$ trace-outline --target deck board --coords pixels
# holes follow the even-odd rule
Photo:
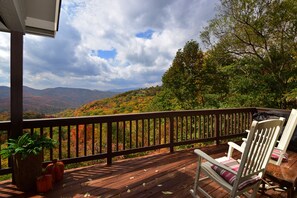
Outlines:
[[[54,189],[45,194],[24,193],[17,190],[15,186],[11,184],[11,181],[6,181],[0,182],[0,197],[32,197],[36,198],[45,197],[61,197],[65,198],[72,197],[99,197],[103,198],[108,197],[135,197],[139,198],[156,197],[191,197],[189,190],[192,188],[196,169],[196,156],[193,152],[193,148],[188,150],[178,151],[171,153],[155,153],[148,156],[122,160],[114,162],[112,166],[107,166],[104,164],[98,164],[86,167],[66,170],[63,181],[54,185]],[[228,193],[214,182],[206,180],[203,184],[205,190],[211,192],[213,197],[228,197]],[[216,158],[224,155],[227,151],[227,145],[222,145],[203,148],[205,152]],[[266,193],[275,198],[286,197],[286,193],[271,190]],[[290,159],[286,166],[297,167],[297,157]],[[258,197],[264,198],[268,196],[258,194]]]

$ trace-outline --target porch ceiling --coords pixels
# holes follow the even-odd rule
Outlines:
[[[46,36],[54,37],[56,32],[58,30],[60,9],[61,7],[61,0],[0,0],[0,31],[9,32],[15,31],[24,33]]]

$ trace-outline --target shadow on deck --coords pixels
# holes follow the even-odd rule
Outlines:
[[[139,198],[144,197],[191,197],[189,190],[192,189],[196,167],[196,156],[193,152],[193,148],[189,150],[177,151],[174,153],[157,153],[147,156],[123,160],[114,162],[112,166],[107,166],[104,164],[100,164],[74,169],[66,170],[63,181],[54,186],[53,190],[45,194],[24,193],[17,190],[15,186],[11,184],[11,181],[4,181],[0,183],[0,197],[61,197],[65,198],[72,197],[135,197]],[[213,197],[228,197],[228,193],[210,180],[206,180],[204,189],[212,194]],[[222,145],[203,148],[206,153],[210,154],[214,157],[219,157],[224,155],[228,149],[227,145]],[[275,198],[286,197],[286,192],[279,192],[271,190],[266,193]],[[289,163],[293,166],[297,168],[297,160]],[[258,194],[258,197],[268,197],[265,195]]]

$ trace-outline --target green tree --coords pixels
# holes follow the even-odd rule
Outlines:
[[[258,96],[258,101],[264,103],[268,95],[270,102],[264,106],[270,106],[287,108],[287,97],[296,92],[292,91],[297,87],[297,81],[296,77],[297,71],[296,60],[297,44],[297,1],[293,0],[221,0],[221,4],[218,13],[201,34],[201,38],[209,49],[220,49],[222,52],[230,54],[233,58],[238,60],[238,63],[229,68],[237,74],[233,80],[235,85],[232,89],[233,93],[248,95],[252,97]]]
[[[201,83],[202,94],[204,99],[204,103],[203,107],[211,108],[216,107],[218,108],[224,106],[228,97],[229,89],[229,82],[230,82],[228,73],[226,73],[224,67],[233,63],[235,61],[227,54],[220,54],[221,52],[215,48],[210,50],[205,53],[205,63],[201,75],[202,80],[203,78],[203,83]]]
[[[183,49],[179,49],[177,53],[170,68],[166,71],[162,78],[163,85],[166,89],[170,90],[177,99],[182,107],[182,108],[187,109],[192,109],[198,106],[199,89],[199,86],[197,86],[201,80],[199,77],[202,69],[203,61],[203,52],[199,48],[199,44],[195,41],[191,40],[186,43]]]
[[[177,110],[181,110],[182,108],[179,104],[176,97],[173,95],[172,91],[169,90],[164,87],[154,96],[154,97],[152,101],[148,105],[145,110],[148,111],[152,112],[155,111],[164,111]]]

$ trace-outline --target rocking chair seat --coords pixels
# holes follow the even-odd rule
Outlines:
[[[277,148],[274,148],[273,153],[272,151],[271,159],[276,160],[274,161],[279,161],[277,160],[281,157],[282,158],[282,162],[287,162],[288,160],[288,154],[283,152],[283,151]]]
[[[211,165],[211,168],[218,174],[226,181],[231,185],[233,186],[234,183],[236,178],[236,174],[232,173],[227,170],[215,165]],[[229,158],[225,156],[225,157],[220,158],[216,159],[216,160],[230,168],[236,172],[238,171],[240,164],[238,161],[232,158]],[[244,188],[254,184],[259,180],[260,180],[260,177],[256,176],[251,176],[253,177],[246,178],[246,180],[242,182],[238,185],[238,189],[240,190],[244,189]]]

